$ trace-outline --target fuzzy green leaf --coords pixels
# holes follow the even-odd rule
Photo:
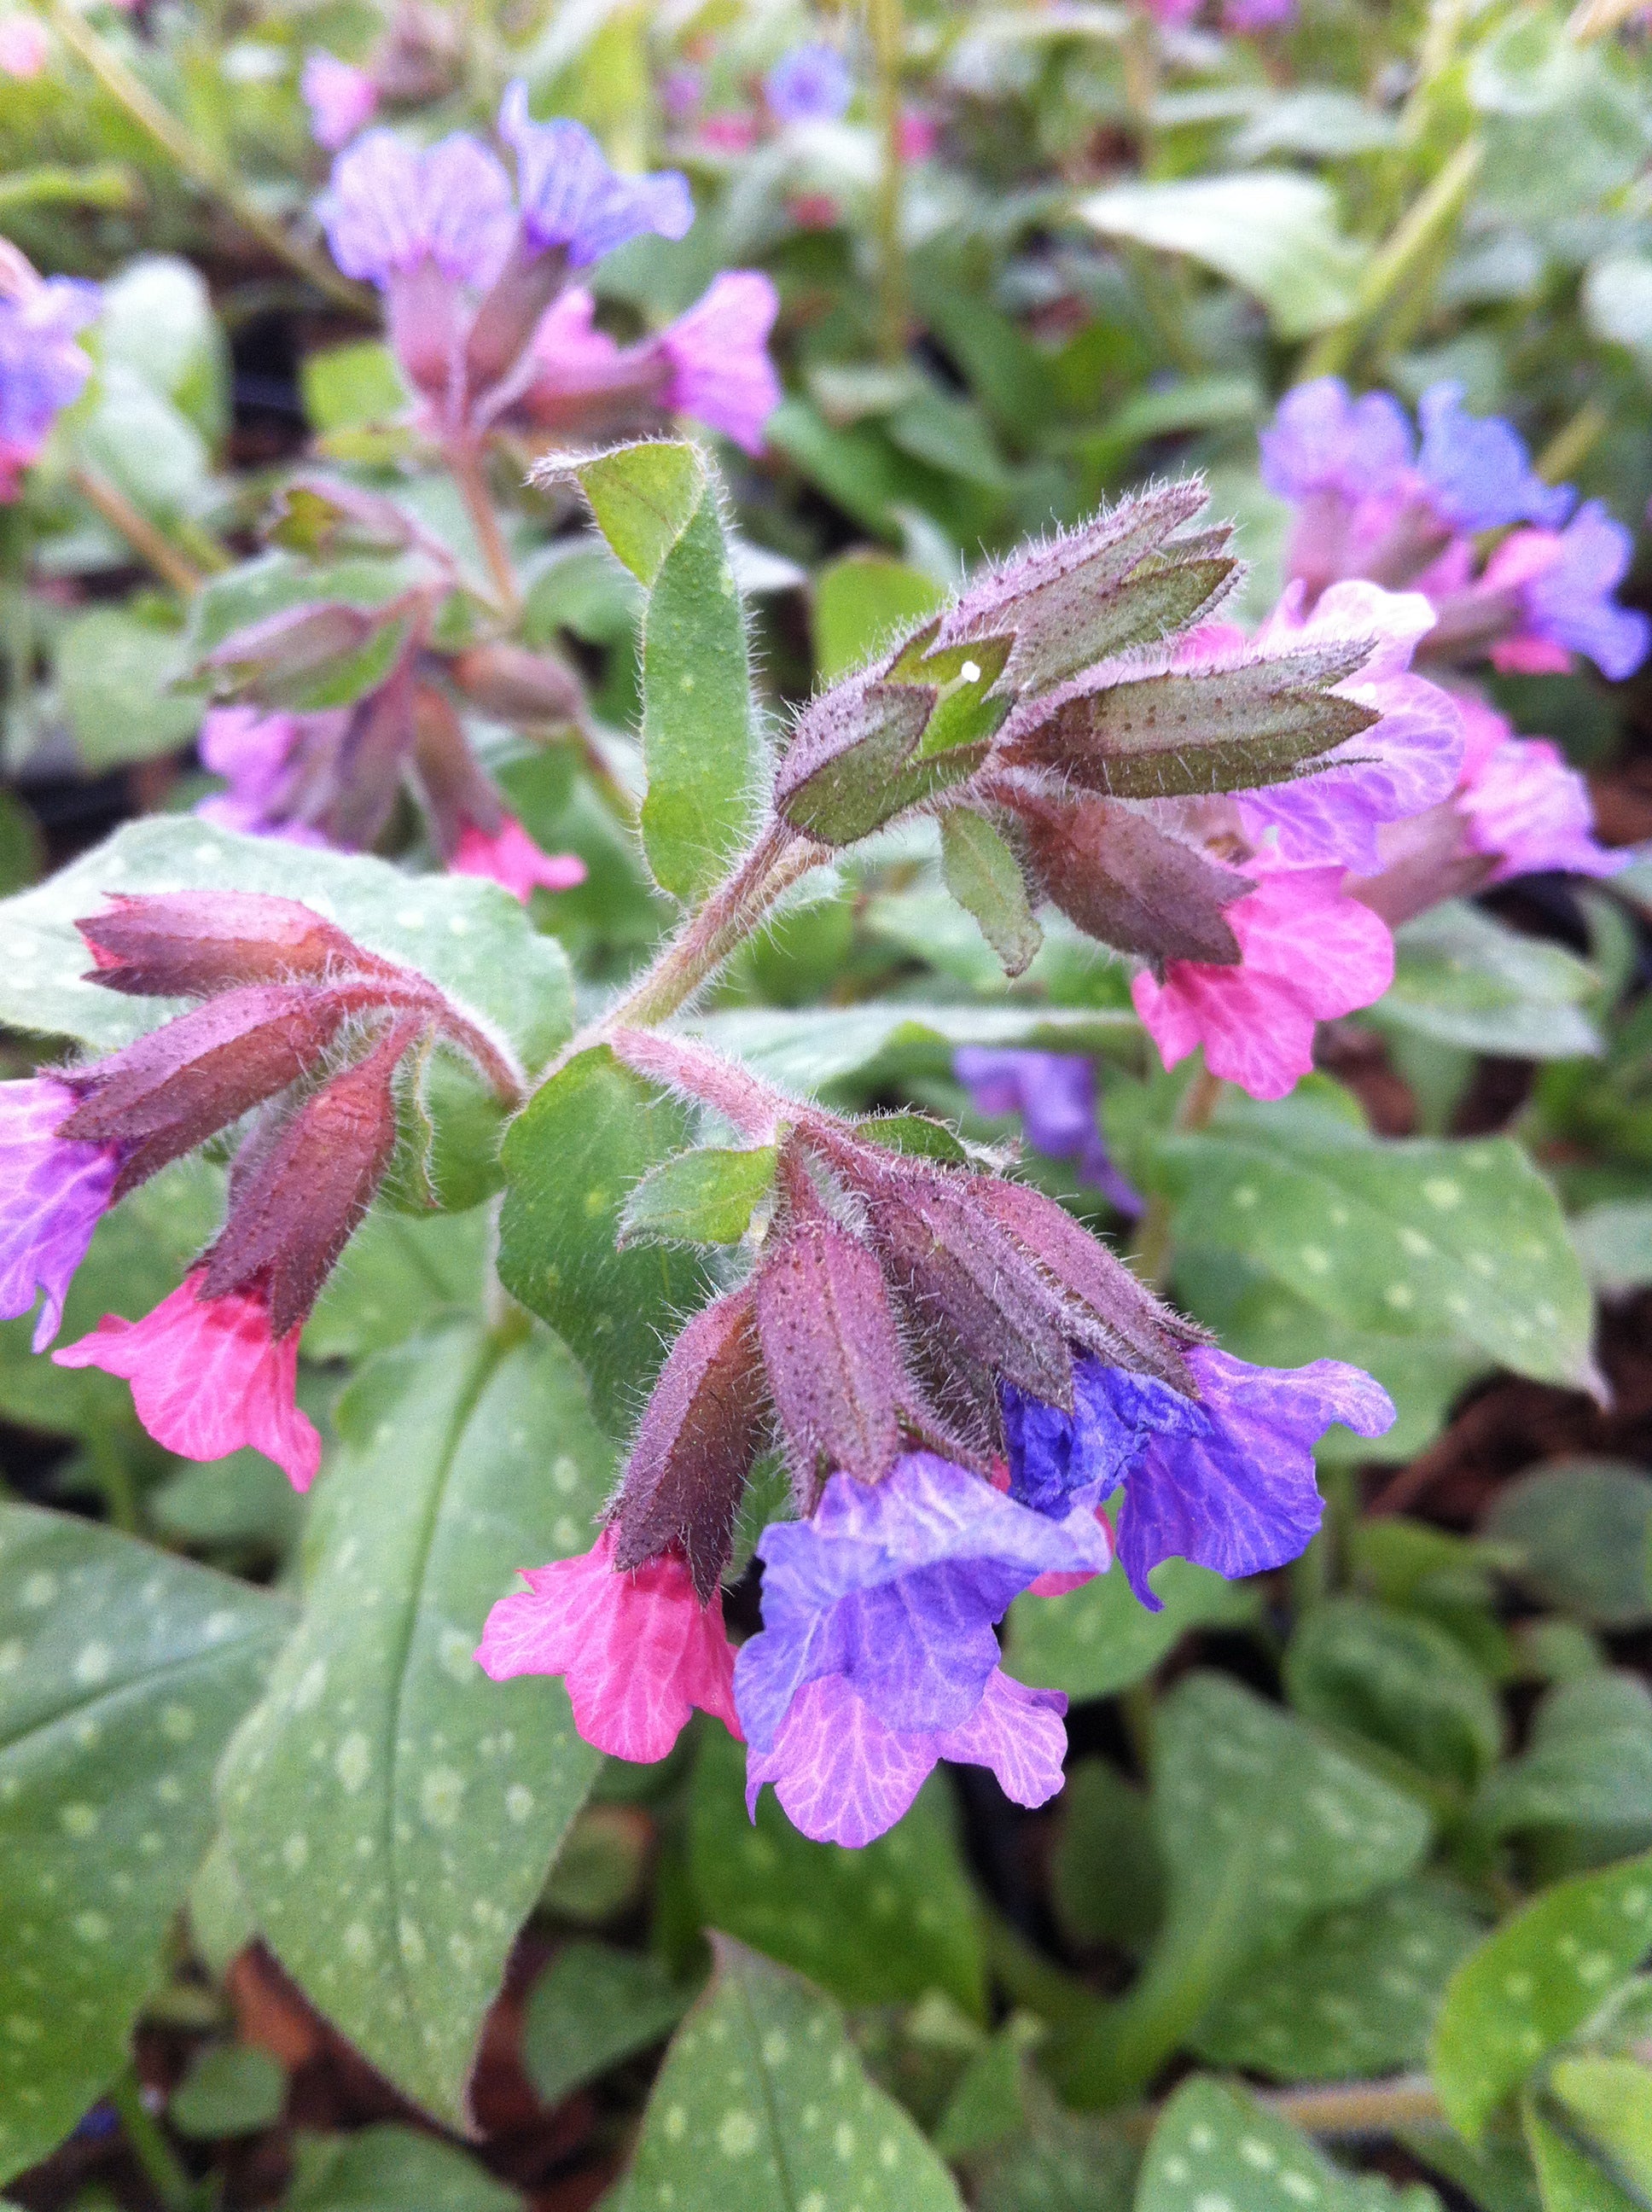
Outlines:
[[[620,1233],[622,1243],[658,1241],[723,1245],[738,1243],[749,1226],[754,1211],[772,1188],[777,1154],[773,1146],[741,1149],[698,1147],[652,1169],[631,1192],[621,1216]]]
[[[941,814],[942,865],[948,891],[973,916],[1011,977],[1023,974],[1042,945],[1042,931],[1031,907],[1024,878],[1014,852],[1001,834],[982,817],[966,809],[953,808]]]

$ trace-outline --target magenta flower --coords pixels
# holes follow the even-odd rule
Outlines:
[[[526,84],[517,79],[506,89],[498,119],[499,134],[516,152],[522,225],[527,240],[537,251],[562,250],[570,268],[584,268],[635,237],[652,233],[673,240],[683,238],[693,222],[693,202],[687,181],[676,171],[633,179],[611,171],[596,140],[581,125],[564,119],[538,125],[529,117]]]
[[[1295,866],[1338,862],[1360,869],[1376,866],[1379,825],[1419,813],[1448,797],[1455,783],[1464,747],[1461,718],[1453,696],[1409,671],[1412,654],[1434,623],[1434,611],[1419,592],[1394,593],[1359,580],[1331,586],[1304,617],[1302,585],[1292,586],[1242,658],[1286,647],[1364,639],[1376,640],[1378,650],[1357,675],[1333,690],[1376,711],[1381,720],[1328,754],[1327,765],[1307,776],[1241,795],[1240,811],[1246,830],[1254,839],[1273,832],[1280,858]]]
[[[1142,1200],[1112,1163],[1097,1123],[1093,1063],[1082,1055],[964,1047],[954,1053],[954,1074],[970,1093],[976,1111],[986,1115],[1021,1115],[1029,1143],[1052,1158],[1072,1159],[1081,1177],[1102,1190],[1120,1211],[1133,1215],[1142,1211]]]
[[[1013,1494],[1040,1512],[1069,1514],[1076,1503],[1095,1510],[1122,1482],[1125,1498],[1119,1521],[1119,1557],[1136,1597],[1151,1611],[1163,1609],[1147,1579],[1155,1566],[1173,1555],[1198,1562],[1230,1578],[1258,1573],[1299,1556],[1318,1528],[1322,1510],[1314,1473],[1313,1445],[1334,1421],[1365,1437],[1383,1434],[1397,1417],[1388,1395],[1369,1375],[1345,1363],[1323,1359],[1296,1370],[1255,1367],[1206,1345],[1186,1355],[1200,1395],[1191,1401],[1154,1378],[1082,1358],[1074,1366],[1075,1407],[1071,1414],[1005,1386],[1004,1398]]]
[[[41,1352],[58,1334],[69,1285],[108,1205],[123,1158],[120,1146],[61,1139],[55,1132],[80,1103],[71,1086],[50,1075],[0,1085],[0,1318],[14,1319],[33,1310],[38,1292],[44,1295],[31,1346]]]
[[[1242,954],[1237,965],[1170,960],[1161,983],[1145,969],[1132,980],[1132,1001],[1169,1068],[1202,1043],[1209,1072],[1236,1084],[1259,1100],[1283,1097],[1311,1067],[1317,1022],[1351,1012],[1376,1001],[1393,981],[1394,947],[1388,927],[1371,908],[1344,893],[1344,869],[1264,867],[1254,860],[1244,864],[1258,886],[1224,909]]]
[[[43,24],[32,15],[16,11],[0,20],[0,73],[18,81],[35,80],[43,71],[51,55],[50,38]]]
[[[78,397],[91,371],[91,361],[74,339],[99,313],[100,296],[95,285],[60,278],[42,280],[8,247],[0,265],[0,502],[17,497],[21,471],[36,460],[58,414]]]
[[[700,301],[661,332],[659,345],[671,368],[664,397],[669,410],[693,416],[755,455],[762,450],[764,426],[781,400],[781,389],[766,347],[779,311],[779,297],[772,281],[759,270],[734,270],[718,275]]]
[[[373,119],[378,107],[379,92],[372,76],[325,51],[318,49],[307,55],[301,75],[300,93],[310,112],[312,135],[318,144],[329,152],[340,149]]]
[[[1252,33],[1294,21],[1298,0],[1224,0],[1222,18],[1224,27],[1235,33]]]
[[[988,1766],[1011,1802],[1031,1808],[1046,1802],[1062,1788],[1066,1698],[1058,1692],[1027,1688],[994,1667],[974,1713],[956,1729],[900,1731],[889,1727],[841,1674],[811,1680],[794,1697],[771,1749],[748,1752],[747,1808],[753,1818],[761,1789],[770,1783],[793,1826],[814,1840],[859,1849],[891,1827],[906,1812],[938,1759]]]
[[[541,849],[517,818],[507,815],[495,832],[487,833],[473,822],[466,823],[447,865],[452,872],[489,878],[499,883],[525,906],[535,887],[560,892],[584,882],[587,868],[578,854],[548,854]]]
[[[764,1566],[762,1632],[743,1646],[735,1667],[736,1700],[747,1738],[762,1753],[774,1750],[797,1694],[807,1685],[829,1678],[843,1681],[885,1727],[904,1735],[961,1729],[975,1714],[999,1657],[993,1627],[1014,1597],[1046,1571],[1103,1571],[1111,1559],[1111,1541],[1089,1515],[1078,1510],[1060,1521],[1031,1512],[963,1468],[926,1452],[905,1454],[881,1481],[868,1485],[841,1472],[829,1477],[813,1516],[806,1522],[770,1523],[757,1542]]]
[[[584,1740],[611,1756],[646,1764],[665,1757],[695,1706],[721,1719],[738,1740],[740,1731],[733,1698],[733,1661],[723,1621],[720,1593],[702,1607],[683,1559],[665,1555],[631,1572],[616,1572],[610,1564],[616,1536],[606,1528],[589,1553],[522,1573],[529,1588],[501,1599],[490,1609],[476,1658],[495,1681],[525,1674],[565,1675],[577,1729]]]
[[[1634,857],[1628,849],[1613,850],[1600,845],[1594,834],[1594,809],[1587,782],[1549,740],[1518,738],[1505,718],[1476,698],[1462,701],[1468,739],[1461,781],[1452,805],[1465,822],[1467,843],[1474,851],[1497,858],[1492,883],[1528,873],[1555,871],[1594,877],[1609,876]]]
[[[839,120],[847,111],[853,99],[853,80],[845,58],[835,48],[818,42],[801,45],[789,51],[772,67],[764,81],[765,95],[772,114],[782,124]]]
[[[1563,532],[1516,531],[1493,552],[1479,586],[1483,593],[1511,592],[1518,607],[1515,631],[1491,646],[1491,658],[1498,669],[1534,672],[1570,670],[1572,653],[1586,654],[1611,681],[1624,681],[1642,665],[1652,643],[1652,623],[1643,611],[1618,605],[1613,594],[1628,570],[1634,550],[1631,533],[1595,501],[1582,506]]]
[[[197,736],[197,750],[203,768],[227,779],[229,788],[198,800],[194,811],[223,827],[248,835],[277,836],[298,843],[321,845],[327,842],[318,830],[286,814],[302,773],[302,760],[312,730],[321,729],[331,741],[341,737],[349,717],[345,709],[305,716],[284,712],[267,714],[253,707],[231,707],[209,711]]]
[[[272,1336],[270,1309],[263,1296],[245,1291],[209,1299],[198,1294],[203,1273],[197,1268],[149,1314],[136,1322],[108,1314],[91,1334],[52,1353],[53,1363],[69,1368],[96,1368],[130,1381],[137,1417],[158,1443],[186,1458],[210,1462],[251,1446],[282,1467],[296,1490],[307,1491],[319,1465],[322,1440],[295,1401],[300,1330],[294,1328],[278,1340]]]

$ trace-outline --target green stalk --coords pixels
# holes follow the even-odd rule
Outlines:
[[[167,2212],[189,2212],[195,2200],[193,2182],[157,2121],[143,2102],[141,2085],[134,2068],[129,2065],[111,2087],[108,2096],[121,2122],[125,2139]]]
[[[878,258],[878,351],[883,362],[896,366],[906,357],[908,324],[907,286],[902,237],[902,166],[900,144],[902,46],[902,0],[868,0],[868,26],[874,61],[876,101],[882,156],[873,225]]]
[[[81,461],[72,468],[72,480],[77,491],[162,580],[187,600],[204,581],[203,572],[107,477],[88,464]]]
[[[1387,240],[1378,248],[1359,286],[1351,314],[1340,324],[1321,334],[1309,349],[1299,373],[1299,381],[1344,372],[1350,364],[1369,330],[1402,291],[1412,283],[1449,234],[1461,213],[1485,155],[1483,141],[1474,137],[1464,141],[1399,221]]]
[[[46,10],[56,30],[114,100],[198,188],[223,204],[242,227],[330,299],[349,311],[377,318],[370,294],[339,272],[313,245],[294,236],[263,210],[243,182],[167,110],[120,57],[94,31],[70,0],[46,0]]]

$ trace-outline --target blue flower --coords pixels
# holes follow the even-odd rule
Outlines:
[[[765,92],[771,112],[782,123],[837,120],[846,112],[853,96],[853,80],[847,63],[836,49],[821,43],[808,43],[792,49],[774,65],[765,81]]]
[[[505,92],[498,120],[499,135],[516,149],[523,230],[538,250],[562,249],[572,269],[586,266],[637,236],[651,233],[675,240],[685,235],[694,219],[693,200],[686,179],[676,171],[635,178],[612,171],[592,133],[567,118],[538,125],[529,115],[526,86],[518,79]]]

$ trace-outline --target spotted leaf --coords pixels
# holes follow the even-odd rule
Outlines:
[[[1204,2076],[1185,2083],[1166,2104],[1149,2146],[1135,2199],[1135,2212],[1438,2212],[1438,2198],[1421,2184],[1400,2190],[1376,2174],[1354,2173],[1334,2164],[1288,2122],[1268,2112],[1242,2091]]]

